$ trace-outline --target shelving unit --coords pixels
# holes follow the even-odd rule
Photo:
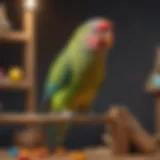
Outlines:
[[[28,38],[26,34],[24,33],[26,32],[20,32],[16,31],[18,32],[15,31],[13,32],[11,32],[0,36],[0,43],[5,42],[27,42]]]
[[[25,111],[28,112],[33,112],[35,111],[36,101],[35,81],[35,18],[35,12],[34,8],[29,7],[30,6],[32,1],[28,0],[19,0],[21,4],[22,2],[23,8],[23,13],[22,17],[23,21],[23,27],[21,31],[14,31],[6,33],[7,34],[0,35],[0,44],[3,43],[23,43],[24,45],[23,61],[24,65],[24,70],[25,76],[24,74],[24,79],[17,83],[13,83],[13,82],[6,78],[0,80],[0,89],[2,90],[13,91],[20,90],[24,90],[26,91],[25,98]],[[27,5],[28,2],[28,6]]]
[[[27,91],[31,86],[25,81],[20,81],[20,82],[15,84],[8,80],[3,80],[5,81],[2,80],[0,84],[0,89],[3,90],[8,90],[12,91],[19,90],[26,90]]]
[[[23,22],[23,27],[22,31],[14,31],[6,34],[0,35],[0,44],[3,43],[21,43],[21,42],[25,44],[23,60],[24,64],[25,79],[17,83],[14,83],[8,79],[1,79],[0,84],[0,90],[14,91],[19,90],[25,90],[26,92],[25,105],[25,111],[27,112],[21,113],[3,113],[0,117],[0,123],[1,125],[5,124],[9,124],[13,125],[22,124],[26,125],[33,124],[44,124],[53,123],[51,124],[58,123],[66,123],[67,121],[71,121],[77,123],[102,123],[106,121],[106,117],[103,115],[94,116],[86,115],[77,115],[71,119],[58,115],[56,115],[40,114],[36,113],[36,103],[35,72],[35,38],[35,9],[34,9],[36,0],[18,0],[23,4],[23,18],[22,16]],[[27,5],[28,6],[24,6],[24,4]]]

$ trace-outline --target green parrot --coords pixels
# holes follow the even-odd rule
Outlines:
[[[80,25],[73,34],[71,38],[65,47],[58,55],[51,65],[48,72],[44,87],[43,104],[49,104],[43,106],[48,106],[49,112],[53,113],[58,112],[65,116],[71,116],[74,114],[83,112],[84,113],[89,112],[91,108],[98,91],[102,85],[104,81],[106,69],[105,68],[106,56],[108,52],[112,47],[114,43],[114,26],[112,22],[107,19],[99,17],[100,18],[94,18],[87,21]],[[65,136],[67,132],[70,125],[66,124],[67,125],[53,125],[48,128],[48,145],[62,145]]]

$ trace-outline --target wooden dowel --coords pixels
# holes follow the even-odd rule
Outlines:
[[[27,81],[30,85],[32,87],[28,88],[28,92],[26,94],[25,104],[25,108],[27,112],[33,112],[37,109],[35,107],[36,105],[36,88],[35,79],[36,75],[35,66],[35,46],[35,12],[34,10],[30,10],[24,9],[23,24],[24,32],[25,32],[27,36],[27,40],[28,40],[25,45],[24,56],[24,63],[25,73],[25,77]]]

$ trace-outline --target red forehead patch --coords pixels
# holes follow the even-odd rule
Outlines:
[[[96,29],[98,29],[100,31],[107,31],[109,29],[113,29],[113,23],[112,22],[108,20],[105,20],[100,22],[96,25]]]

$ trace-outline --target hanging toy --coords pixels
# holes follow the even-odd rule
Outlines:
[[[156,87],[160,87],[160,75],[157,75],[154,80],[154,84]]]

